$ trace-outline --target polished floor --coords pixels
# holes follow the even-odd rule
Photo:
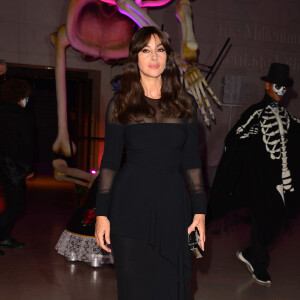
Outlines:
[[[83,263],[74,263],[66,262],[63,257],[56,253],[54,247],[60,235],[73,212],[77,202],[73,184],[58,182],[48,177],[38,177],[28,182],[27,200],[25,210],[14,229],[14,237],[27,243],[24,249],[5,250],[5,256],[0,257],[0,300],[7,300],[53,300],[83,299],[112,300],[117,300],[115,273],[112,266],[106,266],[99,268],[93,268]],[[271,264],[269,269],[273,282],[269,288],[255,283],[246,269],[235,257],[235,251],[246,245],[249,232],[247,225],[240,225],[230,232],[225,233],[221,236],[207,235],[205,257],[199,260],[193,259],[194,275],[192,282],[192,289],[195,300],[225,300],[246,299],[295,300],[300,298],[300,219],[293,221],[290,230],[281,237],[279,241],[271,250]]]

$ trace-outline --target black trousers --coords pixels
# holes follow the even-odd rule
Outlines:
[[[179,299],[179,285],[176,268],[159,255],[158,250],[145,241],[111,234],[111,241],[117,280],[118,290],[118,300],[175,300]],[[185,300],[191,300],[190,295],[189,286],[187,282]]]
[[[270,234],[270,238],[265,238],[265,240],[262,240],[261,236],[259,239],[259,229],[256,223],[254,218],[252,218],[251,225],[250,242],[250,246],[244,250],[249,257],[251,258],[251,262],[252,262],[255,269],[266,269],[268,268],[270,259],[269,254],[268,248],[275,238],[279,231],[279,225],[277,229],[278,230],[273,230],[272,234]]]
[[[5,199],[5,209],[0,215],[0,241],[5,240],[11,238],[11,232],[18,216],[23,209],[24,205],[26,186],[26,181],[24,180],[15,185],[10,184],[5,178],[0,178],[0,181],[3,188]]]
[[[260,228],[252,215],[251,222],[250,246],[244,250],[248,255],[250,257],[255,269],[267,269],[269,265],[270,260],[269,253],[269,248],[276,239],[280,233],[283,225],[284,215],[282,212],[282,215],[276,217],[266,216],[265,219],[264,228]],[[264,230],[264,235],[261,234],[260,230]]]
[[[244,250],[245,254],[249,257],[251,258],[251,262],[253,263],[253,267],[256,269],[267,269],[269,265],[269,256],[268,247],[269,247],[268,243],[264,243],[260,241],[257,237],[257,230],[256,226],[252,222],[251,227],[250,246]]]

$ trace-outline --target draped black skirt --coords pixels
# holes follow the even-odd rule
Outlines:
[[[115,268],[116,272],[118,289],[118,300],[176,300],[180,298],[179,291],[179,282],[177,268],[160,255],[158,250],[146,241],[112,234],[111,237],[112,249],[114,257]],[[190,300],[189,280],[186,280],[184,289],[185,291],[185,299]]]

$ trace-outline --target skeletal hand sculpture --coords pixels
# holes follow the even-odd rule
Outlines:
[[[209,92],[210,95],[217,104],[221,107],[221,103],[207,83],[207,82],[197,66],[190,64],[186,62],[178,55],[176,55],[175,58],[178,67],[180,71],[181,82],[185,85],[186,90],[192,94],[195,98],[202,116],[206,125],[210,127],[210,121],[207,115],[207,109],[211,119],[215,121],[215,116],[208,98],[206,94],[205,89]]]

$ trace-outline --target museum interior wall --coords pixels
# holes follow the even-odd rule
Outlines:
[[[231,38],[229,44],[209,80],[210,85],[215,93],[223,103],[222,110],[213,104],[213,109],[216,115],[216,121],[207,129],[199,116],[203,145],[201,146],[203,159],[207,168],[207,178],[211,181],[223,150],[224,139],[228,131],[246,107],[262,99],[264,92],[264,82],[259,78],[267,74],[270,63],[277,62],[289,64],[291,68],[290,74],[294,81],[294,86],[288,93],[284,104],[292,114],[300,118],[299,94],[300,90],[300,2],[296,0],[281,1],[277,0],[208,0],[196,0],[191,2],[196,40],[199,45],[199,63],[204,75],[215,60],[227,39]],[[58,26],[66,23],[66,19],[69,1],[65,0],[40,1],[36,0],[0,0],[0,59],[4,59],[9,64],[52,69],[55,65],[55,51],[50,41],[49,35],[57,30]],[[88,62],[82,60],[80,53],[69,47],[67,51],[67,69],[88,72],[89,77],[93,82],[93,135],[104,137],[104,122],[105,108],[113,93],[110,83],[111,78],[122,71],[121,66],[114,66],[106,64],[103,60]],[[176,17],[176,2],[172,2],[162,8],[149,9],[150,16],[169,33],[175,51],[180,51],[181,35],[179,22]],[[99,162],[96,158],[93,162],[96,168]],[[101,147],[93,152],[93,157],[97,151],[102,151]]]

